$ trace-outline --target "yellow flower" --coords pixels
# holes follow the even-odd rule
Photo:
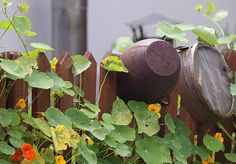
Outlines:
[[[26,103],[24,99],[19,99],[18,103],[17,104],[18,107],[22,109],[25,109],[26,107]]]
[[[56,68],[56,63],[57,65],[58,60],[55,56],[50,62],[51,68],[54,69]]]
[[[85,134],[82,134],[82,140],[84,141],[89,145],[93,145],[94,143],[94,142],[90,137]]]
[[[223,143],[224,142],[224,138],[222,137],[222,133],[217,132],[217,134],[216,132],[214,137],[219,140],[219,141]]]
[[[151,104],[148,106],[148,110],[151,111],[155,112],[158,118],[162,117],[161,116],[160,111],[161,109],[160,105],[155,104]]]
[[[204,160],[202,160],[202,164],[213,164],[214,163],[214,159],[211,158],[211,156],[209,156],[208,159]]]
[[[65,161],[63,156],[61,155],[57,155],[55,158],[56,164],[66,164],[66,161]]]

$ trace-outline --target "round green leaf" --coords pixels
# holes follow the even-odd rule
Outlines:
[[[145,110],[141,110],[134,113],[134,116],[138,125],[138,133],[145,133],[149,136],[151,136],[157,133],[160,129],[160,127],[158,123],[158,119],[157,115],[153,112],[147,110],[147,109]]]
[[[223,143],[219,141],[219,140],[214,137],[209,135],[210,134],[206,134],[203,139],[203,142],[207,149],[211,150],[209,151],[217,152],[223,149],[224,147]]]
[[[51,126],[47,123],[49,122],[47,122],[42,118],[33,118],[32,117],[33,121],[38,128],[39,129],[43,132],[46,136],[51,137]]]
[[[131,128],[128,126],[115,126],[115,130],[112,131],[110,135],[113,138],[117,141],[121,143],[125,143],[127,141],[134,141],[136,136],[135,135],[136,132],[135,129]]]
[[[7,144],[5,141],[1,141],[0,144],[0,152],[2,152],[4,154],[9,155],[13,155],[15,153],[15,149]]]
[[[134,44],[133,40],[131,38],[127,37],[121,37],[117,39],[114,43],[112,52],[115,53],[122,53],[126,51],[127,49],[128,48]]]
[[[215,45],[219,42],[217,42],[218,37],[217,39],[216,31],[212,28],[207,27],[203,26],[198,26],[192,30],[193,33],[201,39],[210,45]]]
[[[27,81],[29,85],[30,86],[35,88],[48,89],[53,87],[54,85],[53,80],[46,75],[45,73],[37,71],[38,70],[34,70],[31,75],[27,75],[25,79],[25,81]]]
[[[110,135],[110,130],[107,129],[103,127],[99,127],[101,128],[97,128],[92,131],[91,130],[92,135],[96,137],[96,138],[100,140],[104,140],[109,133]]]
[[[14,62],[16,61],[5,59],[4,58],[0,64],[1,69],[2,69],[7,73],[15,77],[15,78],[22,79],[27,75],[27,73],[24,69],[24,68],[21,64]]]
[[[236,153],[225,153],[224,155],[226,159],[232,162],[236,162]]]
[[[32,25],[30,19],[26,16],[17,16],[13,17],[12,23],[13,23],[18,32],[26,33],[24,32],[29,31],[31,30],[31,28]]]
[[[86,161],[90,164],[97,164],[97,158],[95,152],[94,152],[87,147],[86,144],[82,143],[84,142],[79,142],[78,146],[80,150],[82,155]]]
[[[147,110],[147,104],[143,102],[133,101],[135,100],[132,100],[128,101],[128,106],[131,110],[132,112],[136,112],[144,110]]]
[[[182,120],[178,119],[177,119],[174,121],[176,129],[175,130],[177,134],[187,137],[191,134],[191,131],[190,130]]]
[[[119,155],[123,157],[127,157],[131,156],[132,152],[131,148],[128,146],[124,144],[120,143],[118,143],[116,147],[115,152],[119,154]]]
[[[71,130],[69,129],[72,129],[72,123],[70,119],[64,115],[65,114],[58,109],[56,108],[48,108],[46,112],[45,111],[45,115],[50,125],[56,127],[58,125],[64,125],[67,129]]]
[[[116,125],[129,125],[131,123],[133,115],[132,117],[132,115],[129,109],[126,104],[125,104],[123,100],[122,100],[117,97],[117,98],[113,104],[112,115],[111,115],[113,120]]]
[[[169,149],[162,143],[156,138],[158,137],[146,137],[146,138],[136,141],[135,146],[136,144],[136,150],[138,154],[142,157],[147,164],[158,164],[167,163],[171,163],[171,159]]]
[[[213,20],[217,22],[222,20],[223,19],[228,16],[228,11],[226,10],[218,10],[220,11],[216,12],[213,18]]]
[[[6,127],[11,124],[13,116],[12,114],[11,116],[11,112],[6,111],[8,110],[2,109],[0,107],[0,124],[4,127]]]
[[[9,141],[14,147],[19,148],[25,143],[24,140],[20,139],[21,138],[17,138],[11,137],[9,140]]]

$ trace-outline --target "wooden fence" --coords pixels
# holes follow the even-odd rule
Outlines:
[[[196,140],[197,135],[197,141],[201,146],[203,139],[203,137],[207,132],[213,135],[216,132],[220,131],[213,123],[207,122],[202,123],[194,120],[188,112],[183,106],[177,111],[178,83],[175,88],[170,95],[171,99],[171,103],[167,106],[162,108],[162,116],[166,113],[168,113],[174,118],[179,118],[183,120],[188,126],[192,132],[190,137],[191,141]],[[14,108],[20,98],[26,98],[28,95],[28,87],[27,83],[22,80],[18,80],[14,82],[10,80],[2,80],[0,84],[0,91],[3,91],[2,95],[0,99],[0,108]],[[82,73],[82,88],[85,93],[84,97],[90,101],[90,102],[95,103],[96,99],[96,82],[97,78],[99,78],[100,84],[103,80],[107,71],[104,68],[100,67],[100,77],[97,76],[97,64],[93,56],[90,52],[86,52],[85,55],[88,60],[92,63],[89,69]],[[112,105],[117,96],[116,73],[111,71],[108,75],[103,87],[99,103],[99,106],[101,110],[101,114],[105,112],[109,113],[112,109]],[[32,98],[33,102],[32,107],[32,112],[35,117],[38,112],[44,112],[50,105],[50,90],[44,90],[33,88],[32,91]],[[62,79],[73,82],[78,81],[78,77],[73,78],[72,71],[73,61],[68,53],[63,53],[59,58],[56,67],[56,72]],[[55,102],[55,106],[62,111],[65,111],[69,107],[73,106],[73,98],[67,95],[65,95]],[[40,71],[45,72],[51,70],[50,64],[45,54],[40,52],[38,59],[38,66]],[[226,129],[230,132],[235,131],[233,121],[235,118],[235,116],[224,121],[224,125]],[[228,137],[223,134],[225,141],[225,150],[230,153],[231,147],[231,141]],[[216,154],[216,159],[221,162],[225,164],[223,153]],[[163,136],[167,132],[167,128],[163,125],[158,135]],[[161,116],[160,122],[163,123],[165,118]],[[7,83],[10,88],[3,90]],[[12,56],[9,57],[6,55],[7,58],[12,59],[17,58]]]

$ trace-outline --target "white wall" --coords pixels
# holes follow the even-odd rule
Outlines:
[[[141,18],[153,13],[157,13],[180,21],[184,21],[195,24],[206,24],[207,21],[198,13],[194,11],[195,5],[199,3],[205,3],[205,0],[163,0],[100,0],[89,0],[88,7],[89,7],[88,14],[88,49],[92,51],[99,61],[105,53],[111,48],[111,43],[120,36],[132,36],[131,30],[129,28],[125,23]],[[236,19],[235,17],[236,13],[235,7],[236,5],[236,0],[212,0],[212,2],[216,4],[217,7],[221,9],[225,9],[229,10],[229,16],[226,21],[227,23],[227,30],[228,28],[235,33]],[[191,44],[196,40],[191,40]]]

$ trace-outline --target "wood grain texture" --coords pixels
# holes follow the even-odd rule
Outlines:
[[[44,112],[49,106],[50,108],[50,90],[46,90],[35,88],[33,88],[32,91],[32,97],[33,105],[32,103],[33,116],[38,116],[36,115],[40,112]],[[43,53],[39,53],[38,60],[37,58],[38,66],[38,70],[42,72],[46,72],[51,70],[51,67],[46,55]]]
[[[85,54],[85,56],[91,63],[90,67],[84,72],[82,74],[82,89],[83,89],[85,94],[84,97],[84,98],[88,100],[92,103],[96,103],[96,87],[97,71],[97,64],[92,54],[92,53],[87,51]]]
[[[72,70],[73,62],[71,57],[68,53],[67,51],[60,56],[56,65],[56,72],[63,80],[70,81],[73,83],[73,79]],[[64,111],[69,108],[73,106],[73,98],[70,96],[66,94],[64,94],[63,97],[59,98],[56,102],[55,106],[62,111]]]

